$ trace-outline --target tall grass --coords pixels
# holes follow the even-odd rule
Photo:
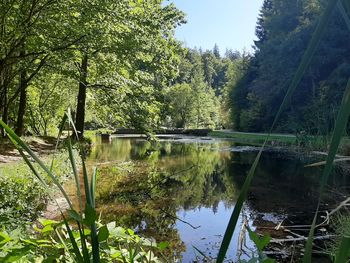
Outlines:
[[[245,200],[258,163],[260,159],[263,150],[266,144],[269,140],[272,132],[281,114],[288,104],[294,92],[310,64],[315,53],[329,21],[336,7],[338,6],[342,15],[343,16],[348,27],[350,26],[349,18],[344,7],[349,8],[349,1],[345,0],[341,3],[340,0],[330,0],[314,32],[297,70],[288,87],[284,98],[274,119],[273,123],[267,136],[249,171],[226,229],[222,243],[218,254],[217,261],[219,263],[223,262],[237,224],[238,218],[243,206],[244,200]],[[329,152],[323,174],[320,190],[320,202],[322,196],[323,188],[332,168],[335,155],[339,146],[340,141],[347,123],[350,111],[350,81],[344,94],[342,103],[335,126],[335,127]],[[319,202],[309,235],[303,260],[305,262],[311,262],[313,236],[318,212]],[[344,255],[343,251],[350,249],[350,246],[348,238],[344,237],[339,253],[338,259]]]

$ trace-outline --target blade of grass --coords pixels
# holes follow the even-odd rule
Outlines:
[[[320,204],[322,199],[323,191],[325,185],[328,180],[340,142],[345,130],[349,116],[350,112],[350,78],[344,93],[340,109],[337,118],[328,155],[327,156],[325,167],[323,171],[322,179],[320,189],[320,195],[316,211],[307,241],[305,253],[303,258],[303,262],[307,263],[311,262],[312,254],[312,246],[315,227]],[[350,31],[350,23],[349,16],[347,15],[343,5],[339,0],[337,6],[344,19],[347,26]]]
[[[346,89],[344,92],[343,98],[341,104],[336,121],[334,130],[330,146],[326,160],[326,164],[323,171],[320,188],[320,195],[317,208],[311,229],[310,230],[309,236],[305,253],[303,260],[304,263],[311,262],[312,248],[313,235],[314,231],[319,208],[322,199],[324,188],[327,182],[332,169],[335,157],[341,140],[345,131],[350,114],[350,78],[349,78]]]
[[[90,191],[89,180],[86,165],[84,159],[85,158],[81,158],[82,160],[83,178],[84,182],[84,186],[86,198],[86,202],[90,207],[94,207],[92,205],[91,193]]]
[[[91,185],[90,183],[91,191],[90,189],[91,194],[92,204],[92,208],[95,208],[95,199],[96,187],[97,173],[97,169],[95,166],[91,179]]]
[[[236,226],[241,209],[252,180],[254,176],[256,168],[261,156],[263,150],[266,144],[269,139],[274,128],[280,116],[290,100],[294,92],[301,80],[310,64],[313,57],[316,51],[321,38],[325,30],[327,24],[334,10],[336,5],[339,0],[330,0],[329,3],[314,32],[297,70],[295,74],[288,87],[286,94],[276,115],[272,125],[263,145],[260,150],[249,172],[235,206],[228,225],[226,229],[224,237],[218,254],[217,261],[219,263],[223,262],[229,245],[233,235],[234,230]]]
[[[221,245],[217,259],[217,262],[223,262],[224,259],[228,248],[230,244],[237,222],[247,194],[253,177],[257,166],[259,162],[262,152],[260,150],[247,176],[243,185],[240,193],[234,208],[233,213],[232,213],[222,241]]]
[[[58,180],[53,174],[50,170],[37,156],[22,140],[21,138],[16,135],[14,131],[1,120],[0,121],[0,126],[2,126],[6,132],[8,136],[12,138],[11,141],[16,143],[17,147],[21,148],[31,156],[35,161],[45,172],[51,179],[58,188],[63,195],[67,202],[71,209],[72,208],[73,208],[70,200],[67,194]]]
[[[79,213],[82,214],[83,210],[82,197],[80,187],[80,182],[79,175],[77,170],[76,163],[73,152],[72,147],[71,140],[72,139],[68,138],[68,149],[69,157],[72,168],[75,181],[77,194],[78,198],[79,206]]]
[[[79,140],[78,132],[77,132],[74,122],[72,118],[72,116],[70,108],[68,108],[66,115],[69,121],[69,124],[72,126],[74,134],[77,140]]]
[[[50,170],[52,173],[54,164],[55,159],[55,155],[58,149],[59,142],[62,135],[62,134],[64,127],[65,124],[67,120],[68,119],[66,114],[65,113],[61,121],[59,126],[59,130],[56,140],[55,149],[53,155],[54,156],[51,162]]]
[[[67,229],[68,235],[73,247],[73,251],[77,258],[77,261],[80,263],[80,262],[84,262],[84,260],[81,254],[75,239],[72,231],[69,225],[67,220],[64,216],[62,212],[61,211],[61,215],[63,218],[64,223]]]
[[[321,166],[326,164],[326,161],[322,161],[320,162],[314,163],[307,165],[303,166],[307,168],[308,167],[314,167]],[[345,157],[347,158],[342,158],[336,159],[335,158],[334,163],[339,162],[343,162],[350,161],[350,157]]]
[[[336,258],[335,263],[339,263],[348,262],[348,257],[350,249],[350,237],[346,236],[343,236],[340,247],[336,256]]]

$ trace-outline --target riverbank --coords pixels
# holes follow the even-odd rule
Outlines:
[[[326,154],[328,148],[330,143],[331,138],[328,136],[315,136],[303,134],[297,136],[292,134],[282,134],[274,133],[269,135],[268,146],[280,146],[297,147],[304,150],[311,151],[318,151]],[[262,145],[269,134],[263,133],[240,132],[229,130],[216,130],[209,133],[208,136],[216,138],[231,139],[239,143],[246,143],[254,145]],[[339,147],[338,154],[349,156],[350,154],[350,140],[348,136],[344,136]]]
[[[40,156],[44,156],[53,153],[55,149],[57,138],[48,136],[36,137],[21,137],[24,141],[34,152]],[[22,161],[22,157],[12,142],[8,139],[0,139],[0,164]]]
[[[268,135],[267,133],[256,133],[244,132],[240,132],[229,130],[217,130],[210,132],[208,135],[212,137],[222,138],[233,139],[236,141],[248,142],[262,144],[265,140]],[[295,135],[287,134],[271,134],[268,141],[273,144],[280,144],[295,145],[297,142],[297,138]]]
[[[31,224],[39,217],[44,216],[49,199],[49,195],[55,195],[57,190],[53,184],[51,179],[47,178],[37,164],[33,163],[33,165],[39,172],[46,182],[46,187],[39,181],[14,147],[6,142],[2,141],[0,146],[6,146],[1,148],[0,177],[0,227],[7,229],[13,229]],[[51,169],[52,173],[56,175],[58,180],[62,183],[73,176],[67,150],[63,150],[55,151],[55,144],[51,143],[51,139],[32,138],[24,138],[34,152],[35,151],[45,165]]]

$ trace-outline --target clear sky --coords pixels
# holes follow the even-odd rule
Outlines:
[[[251,47],[255,38],[255,27],[257,19],[263,0],[170,0],[181,10],[187,14],[187,23],[178,28],[176,32],[176,38],[186,43],[186,47],[202,47],[203,50],[208,49],[212,49],[216,42],[219,46],[221,53],[224,53],[226,48],[242,51],[244,48],[248,51],[252,51]]]

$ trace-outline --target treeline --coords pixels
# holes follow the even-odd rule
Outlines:
[[[227,49],[225,56],[220,55],[218,46],[206,51],[186,48],[173,37],[176,27],[186,22],[184,13],[171,4],[165,5],[159,0],[133,0],[111,1],[83,0],[71,1],[33,0],[14,0],[0,2],[0,114],[0,118],[19,134],[48,135],[56,132],[64,112],[70,107],[77,130],[82,134],[85,129],[107,128],[114,129],[120,127],[140,129],[145,131],[157,129],[161,126],[183,128],[215,128],[229,125],[228,111],[224,109],[227,84],[237,78],[239,66],[245,56]]]
[[[182,47],[174,38],[174,29],[184,22],[184,14],[172,4],[164,6],[160,0],[132,0],[110,1],[85,0],[63,1],[41,0],[16,0],[0,2],[0,111],[1,119],[15,129],[20,136],[27,131],[33,134],[41,135],[50,133],[57,128],[60,119],[67,108],[72,107],[76,127],[82,134],[84,129],[84,121],[97,125],[108,124],[144,126],[152,127],[156,124],[159,114],[157,93],[176,76]]]
[[[185,128],[221,128],[230,126],[230,121],[226,109],[226,104],[227,85],[234,80],[237,76],[242,60],[247,55],[230,50],[226,50],[225,55],[221,57],[219,48],[216,44],[213,49],[204,51],[195,49],[187,49],[185,55],[181,57],[181,61],[179,67],[179,73],[170,86],[163,90],[165,105],[163,109],[163,125],[170,127]]]
[[[294,0],[290,1],[278,0],[264,0],[256,28],[257,40],[254,45],[255,53],[249,60],[243,75],[235,84],[230,86],[229,95],[232,122],[235,129],[246,131],[267,131],[270,127],[284,96],[286,89],[298,66],[314,31],[317,23],[328,1],[322,0]],[[301,132],[306,132],[310,134],[329,134],[333,127],[336,116],[343,92],[350,74],[350,32],[338,10],[335,11],[313,59],[312,63],[289,103],[289,107],[284,112],[278,124],[277,131],[294,133]]]

